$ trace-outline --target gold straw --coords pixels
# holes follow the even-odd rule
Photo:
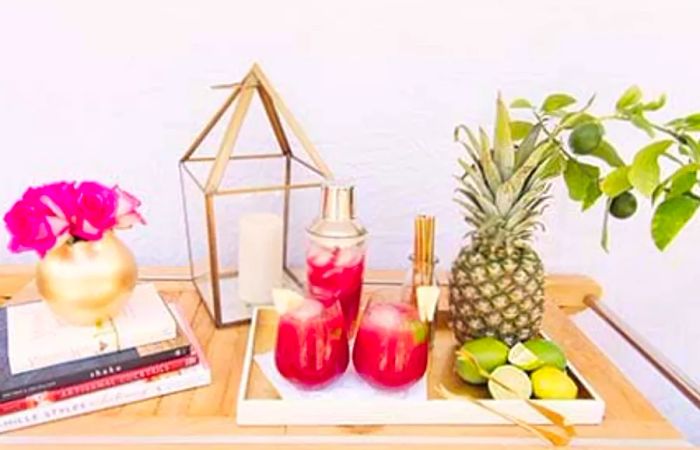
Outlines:
[[[411,291],[412,301],[415,302],[416,298],[415,288],[419,286],[433,285],[434,279],[434,241],[435,217],[421,214],[414,219],[414,249],[412,275],[412,287]]]

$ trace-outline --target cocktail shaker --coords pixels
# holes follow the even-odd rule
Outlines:
[[[351,331],[357,317],[362,289],[367,233],[355,216],[355,192],[353,183],[334,181],[325,182],[321,188],[321,204],[319,216],[307,227],[308,245],[306,261],[308,290],[310,295],[329,307],[336,301],[341,303],[347,331]]]

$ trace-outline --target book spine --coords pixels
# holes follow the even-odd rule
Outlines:
[[[156,376],[186,368],[197,364],[199,358],[195,355],[192,355],[175,359],[150,366],[128,371],[94,380],[58,389],[51,390],[46,392],[44,398],[49,401],[59,401],[100,390],[106,389],[140,380],[152,378]]]
[[[110,376],[116,374],[153,365],[180,357],[190,355],[192,350],[192,345],[185,345],[183,346],[121,362],[117,364],[111,364],[95,368],[58,377],[49,381],[43,381],[4,391],[0,387],[0,402],[7,402],[11,400],[19,399],[49,390],[57,389],[90,381],[94,381],[106,376]]]
[[[155,379],[151,381],[142,380],[60,401],[47,403],[38,407],[0,417],[0,432],[5,432],[69,417],[109,408],[168,394],[205,385],[211,383],[211,374],[209,370],[200,365],[181,370],[180,374]]]
[[[24,410],[29,409],[36,406],[37,404],[36,400],[29,398],[22,398],[2,403],[0,403],[0,415],[10,414],[15,412]]]
[[[198,361],[197,355],[190,355],[154,365],[121,373],[63,388],[48,391],[28,397],[7,402],[0,403],[0,416],[36,407],[47,402],[55,402],[101,390],[111,388],[140,380],[148,379],[196,365]]]

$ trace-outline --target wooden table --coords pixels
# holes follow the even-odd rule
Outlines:
[[[186,444],[198,448],[229,448],[246,444],[259,448],[308,448],[312,443],[321,448],[357,448],[357,444],[368,446],[410,445],[419,448],[471,445],[480,448],[538,448],[542,443],[516,426],[424,426],[304,427],[296,426],[240,427],[235,424],[236,402],[249,326],[244,324],[217,330],[190,283],[186,281],[156,281],[159,290],[168,301],[178,302],[184,310],[204,348],[212,368],[213,382],[210,386],[14,432],[0,436],[0,449],[12,448],[16,445],[52,444],[52,448],[75,448],[79,444],[102,448],[119,444],[127,445],[133,449],[153,446],[179,448]],[[627,448],[647,447],[672,448],[688,446],[681,435],[644,397],[572,322],[564,311],[577,310],[584,295],[601,295],[598,286],[588,278],[571,276],[553,276],[548,278],[545,331],[562,346],[569,357],[607,402],[606,418],[600,426],[577,426],[574,443],[585,448],[609,448],[613,446]],[[31,279],[31,269],[0,266],[0,295],[10,296]],[[170,276],[180,271],[156,270],[147,271],[147,275]],[[385,277],[392,274],[375,273],[368,275]]]

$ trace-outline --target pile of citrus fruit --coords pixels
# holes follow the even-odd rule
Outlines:
[[[492,397],[497,400],[534,398],[545,399],[576,399],[578,394],[578,386],[566,372],[567,360],[564,353],[554,342],[544,339],[533,339],[516,344],[510,348],[503,342],[490,336],[465,342],[457,353],[455,369],[460,378],[471,384],[486,384]]]

